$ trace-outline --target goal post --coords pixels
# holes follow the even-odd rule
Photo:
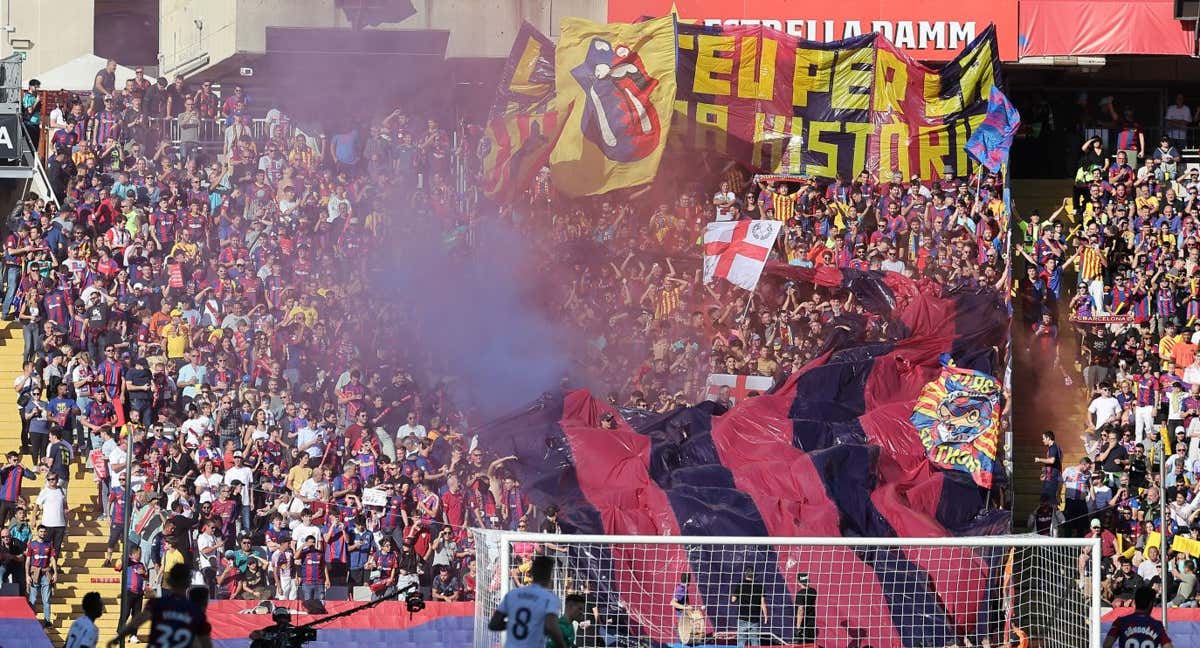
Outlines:
[[[952,538],[823,538],[555,535],[472,529],[477,559],[474,647],[491,648],[502,645],[502,635],[486,628],[503,595],[526,582],[532,557],[548,554],[556,559],[554,588],[562,598],[576,592],[585,598],[584,621],[576,625],[581,645],[609,646],[736,645],[904,646],[918,648],[956,646],[1100,646],[1100,552],[1098,539],[1066,539],[1027,535]]]

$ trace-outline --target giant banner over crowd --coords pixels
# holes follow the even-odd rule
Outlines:
[[[829,43],[802,40],[765,27],[710,27],[682,24],[678,25],[678,90],[673,134],[679,144],[728,156],[755,170],[831,178],[840,173],[848,177],[866,169],[887,178],[891,173],[933,179],[950,172],[963,176],[971,164],[963,147],[975,127],[984,120],[990,88],[1001,83],[995,29],[990,26],[943,68],[935,71],[911,59],[876,33]]]
[[[995,379],[1010,320],[1002,297],[991,290],[960,290],[941,295],[899,274],[775,264],[765,270],[774,277],[849,293],[872,315],[886,318],[895,336],[887,341],[864,340],[862,316],[846,314],[827,323],[828,336],[817,357],[766,394],[740,400],[729,410],[711,401],[658,414],[636,410],[619,411],[584,391],[546,394],[538,403],[478,428],[479,444],[514,456],[509,465],[535,506],[558,505],[565,531],[588,534],[812,537],[940,537],[1003,534],[1010,529],[1008,512],[988,506],[989,490],[1007,479],[1002,462],[956,462],[946,453],[978,451],[990,459],[997,457],[999,394]],[[866,550],[829,549],[822,564],[803,551],[774,551],[765,557],[753,548],[731,545],[719,558],[722,569],[704,568],[718,560],[690,547],[646,552],[589,550],[571,562],[595,573],[636,574],[636,578],[593,579],[600,585],[588,594],[602,610],[618,606],[629,620],[622,628],[637,645],[675,642],[672,609],[660,603],[674,589],[679,571],[690,571],[709,626],[718,632],[737,627],[737,608],[728,604],[730,591],[749,565],[766,592],[782,592],[802,571],[822,597],[816,623],[822,647],[983,645],[1003,628],[1002,610],[979,592],[1000,589],[1002,570],[974,550],[917,548]],[[768,599],[762,630],[779,637],[796,637],[793,598]],[[929,452],[921,428],[933,428],[942,452]],[[604,414],[620,415],[612,428],[602,425]],[[964,582],[991,584],[969,592],[960,587]],[[713,376],[716,385],[738,381]]]

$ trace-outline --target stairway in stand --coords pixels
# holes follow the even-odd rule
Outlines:
[[[85,469],[83,457],[79,457],[73,467],[68,491],[69,517],[69,533],[64,543],[59,563],[61,576],[52,592],[52,627],[47,631],[51,641],[58,646],[63,645],[72,621],[82,613],[81,598],[89,591],[99,591],[106,605],[106,614],[97,621],[102,644],[114,636],[118,618],[121,588],[118,571],[103,566],[104,551],[108,535],[108,522],[96,520],[95,510],[98,494],[90,472]],[[21,371],[23,344],[22,328],[12,323],[0,323],[0,454],[20,448],[20,422],[17,412],[16,395],[11,386]],[[24,486],[23,495],[29,503],[34,501],[44,482],[40,477]],[[21,459],[27,466],[32,463],[27,455]]]
[[[1029,514],[1038,506],[1041,492],[1041,467],[1033,462],[1033,456],[1045,456],[1040,434],[1046,430],[1053,430],[1064,457],[1064,466],[1074,465],[1085,451],[1079,434],[1088,425],[1086,408],[1090,400],[1076,365],[1080,343],[1072,327],[1067,324],[1069,296],[1060,301],[1058,314],[1060,359],[1074,385],[1066,385],[1063,370],[1050,366],[1049,359],[1028,351],[1031,341],[1030,328],[1024,321],[1020,300],[1015,298],[1012,330],[1014,351],[1012,408],[1014,481],[1015,488],[1014,525],[1016,529],[1025,528]],[[1031,210],[1038,209],[1043,218],[1049,217],[1073,191],[1071,180],[1013,180],[1012,193],[1017,212],[1026,220]],[[1026,261],[1014,260],[1014,276],[1024,278]],[[1074,275],[1070,274],[1062,280],[1065,287],[1073,286]],[[1014,229],[1013,244],[1020,244],[1020,229]],[[1072,227],[1072,218],[1060,215],[1059,220]]]

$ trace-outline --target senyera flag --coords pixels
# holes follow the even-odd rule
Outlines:
[[[482,189],[488,197],[499,202],[510,201],[528,189],[535,175],[548,163],[550,154],[562,130],[562,121],[559,113],[553,109],[547,112],[533,113],[521,112],[496,117],[489,122],[480,141],[480,155],[482,159]]]
[[[1012,143],[1020,124],[1020,114],[999,88],[991,86],[985,119],[978,125],[963,148],[973,159],[993,172],[997,172],[1003,166],[1007,164]]]
[[[535,505],[557,504],[560,520],[569,532],[638,535],[825,537],[931,537],[1007,533],[1010,514],[986,507],[989,493],[964,472],[934,466],[911,417],[927,385],[943,375],[942,355],[950,354],[957,368],[994,376],[1004,355],[1009,317],[1003,297],[990,289],[945,291],[934,285],[920,285],[898,274],[821,268],[814,270],[771,264],[765,271],[774,277],[850,293],[873,315],[888,319],[888,339],[866,341],[864,316],[846,313],[825,325],[830,335],[815,359],[766,394],[737,403],[728,411],[710,400],[662,414],[617,410],[583,390],[554,393],[513,415],[481,427],[480,444],[517,457],[510,465]],[[667,605],[681,572],[691,572],[694,595],[705,604],[705,626],[720,633],[736,628],[737,618],[727,596],[747,565],[756,566],[756,580],[769,592],[793,592],[800,572],[822,596],[816,615],[821,647],[967,645],[997,644],[1003,633],[1003,553],[965,548],[826,548],[819,553],[734,545],[714,561],[710,551],[670,545],[606,550],[590,545],[585,555],[572,555],[597,607],[617,615],[630,644],[671,644],[676,623]],[[772,596],[764,632],[794,638],[795,608],[791,596]],[[619,413],[615,430],[601,426],[602,416]],[[716,563],[729,566],[718,571],[703,567]]]
[[[782,223],[778,221],[758,220],[743,220],[734,222],[713,222],[708,224],[703,239],[704,247],[703,280],[707,284],[717,278],[723,278],[734,284],[747,290],[753,291],[761,275]]]

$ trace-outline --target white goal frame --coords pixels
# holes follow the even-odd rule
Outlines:
[[[474,646],[480,648],[503,645],[503,633],[489,632],[487,624],[496,606],[513,585],[508,576],[514,564],[514,543],[554,544],[560,547],[575,545],[659,545],[702,546],[856,548],[1002,548],[1006,549],[1033,548],[1076,548],[1081,551],[1091,548],[1087,580],[1090,594],[1084,603],[1088,616],[1085,622],[1087,631],[1086,645],[1099,648],[1101,641],[1101,551],[1099,538],[1054,538],[1031,534],[975,537],[908,538],[812,537],[803,538],[765,537],[650,536],[626,535],[562,535],[479,529],[471,529],[478,559]],[[1080,568],[1078,559],[1053,564],[1060,575],[1074,582]],[[561,578],[556,578],[555,586],[561,596],[565,595]],[[498,587],[491,575],[495,570],[499,572]]]

